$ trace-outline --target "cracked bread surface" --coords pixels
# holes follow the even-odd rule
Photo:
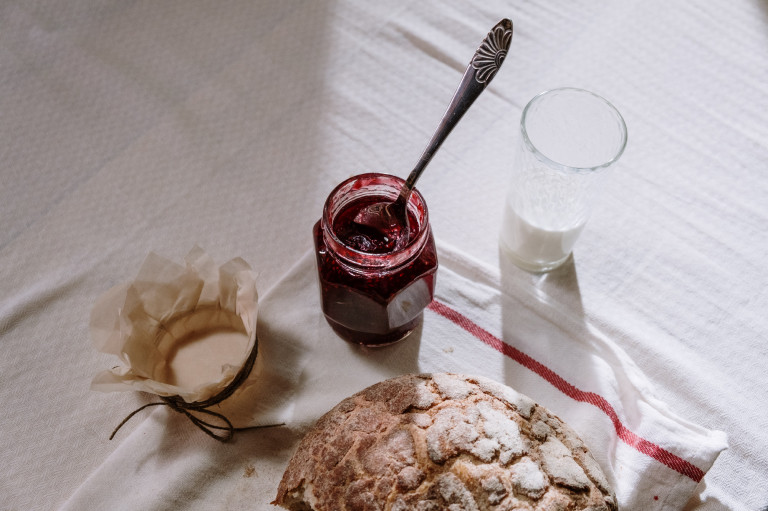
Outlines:
[[[292,511],[440,511],[528,510],[533,511],[617,510],[616,499],[601,469],[577,434],[566,424],[534,401],[506,386],[486,378],[444,373],[399,376],[373,385],[342,401],[322,417],[301,441],[280,482],[274,503]]]

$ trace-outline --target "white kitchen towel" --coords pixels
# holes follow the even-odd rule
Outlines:
[[[499,380],[534,399],[561,417],[577,431],[591,450],[614,486],[621,510],[675,510],[683,507],[727,443],[726,433],[709,430],[687,421],[654,397],[652,385],[621,347],[577,312],[579,307],[561,307],[559,302],[529,284],[526,274],[510,265],[503,271],[470,260],[457,250],[441,244],[437,294],[426,319],[435,339],[450,339],[450,344],[434,351],[436,360],[425,361],[424,370],[435,371],[443,368],[480,374]]]
[[[119,500],[126,492],[162,486],[163,491],[141,497],[142,509],[205,509],[214,504],[235,510],[239,504],[267,510],[281,475],[297,442],[315,420],[343,398],[382,379],[406,373],[451,371],[484,376],[500,381],[531,397],[570,424],[590,448],[615,489],[622,510],[677,510],[683,507],[727,443],[725,434],[691,424],[654,398],[651,384],[619,346],[577,315],[564,312],[508,278],[497,269],[484,266],[445,244],[438,244],[439,266],[435,300],[425,312],[423,325],[405,341],[386,348],[362,349],[340,340],[326,324],[320,309],[314,255],[308,252],[261,302],[259,335],[310,350],[309,361],[296,388],[292,417],[284,428],[238,433],[233,445],[220,445],[179,421],[152,414],[68,502],[64,509],[136,509],[136,500]],[[260,476],[244,480],[248,470]],[[198,484],[205,473],[205,485]]]

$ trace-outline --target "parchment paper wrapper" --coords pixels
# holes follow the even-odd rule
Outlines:
[[[199,247],[195,247],[186,255],[185,264],[179,264],[152,253],[147,256],[135,280],[112,288],[98,299],[92,311],[90,324],[92,340],[99,351],[116,355],[124,364],[95,375],[91,389],[107,392],[129,390],[142,391],[162,396],[178,396],[188,403],[204,401],[221,393],[235,377],[257,342],[256,335],[258,297],[254,272],[242,258],[234,258],[220,267]],[[261,363],[257,363],[248,378],[238,389],[238,396],[255,384]],[[237,427],[253,426],[252,410],[242,410],[237,419]],[[216,409],[227,409],[236,415],[239,407],[221,404]]]

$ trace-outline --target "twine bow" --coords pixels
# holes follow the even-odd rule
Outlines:
[[[243,429],[252,429],[284,425],[279,424],[264,426],[259,426],[255,428],[235,428],[229,419],[225,415],[206,409],[209,407],[218,404],[232,395],[244,382],[248,378],[256,360],[258,349],[258,338],[256,338],[252,349],[243,366],[232,381],[219,393],[206,400],[189,403],[185,401],[179,396],[159,396],[162,401],[149,403],[140,407],[129,414],[113,431],[108,439],[112,440],[118,431],[136,414],[147,408],[155,406],[167,406],[176,412],[184,414],[196,426],[209,436],[221,442],[227,442],[233,437],[236,430]],[[208,415],[219,420],[224,425],[214,424],[203,419],[191,412]]]

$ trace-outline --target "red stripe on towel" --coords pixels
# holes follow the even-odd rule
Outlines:
[[[623,425],[615,410],[607,400],[596,393],[583,391],[571,384],[551,369],[519,350],[505,343],[457,311],[435,300],[429,305],[429,309],[451,321],[497,351],[517,362],[540,376],[566,395],[574,400],[591,404],[605,413],[612,421],[618,437],[625,443],[643,454],[647,455],[698,483],[706,474],[696,466],[661,447],[639,436]]]

